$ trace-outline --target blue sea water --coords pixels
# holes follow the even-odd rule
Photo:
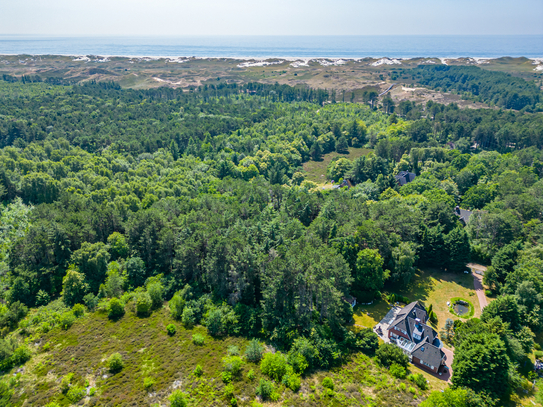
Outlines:
[[[448,58],[471,57],[494,58],[503,56],[537,58],[543,57],[543,35],[493,36],[196,36],[174,37],[49,37],[0,35],[0,54],[67,55],[134,56],[166,56],[170,57],[193,56],[197,57],[262,58],[268,57],[313,58],[319,57],[336,58],[390,57],[395,58],[438,57]]]

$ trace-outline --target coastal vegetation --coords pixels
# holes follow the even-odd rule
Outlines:
[[[164,403],[172,405],[255,405],[272,401],[295,405],[413,405],[439,405],[444,397],[489,406],[516,403],[534,378],[531,356],[543,326],[542,242],[543,124],[540,114],[489,109],[461,110],[453,104],[390,105],[385,109],[358,103],[337,103],[332,92],[280,85],[222,83],[187,89],[125,90],[113,82],[59,85],[44,82],[0,80],[0,266],[3,303],[0,307],[1,394],[4,405],[75,404],[84,399],[95,406]],[[489,265],[484,282],[497,297],[475,318],[447,323],[443,302],[472,290],[439,282],[450,298],[428,297],[436,311],[436,320],[455,349],[451,390],[439,395],[409,363],[370,329],[356,326],[357,316],[346,299],[353,295],[361,304],[388,297],[423,301],[420,273],[430,273],[437,282],[440,275],[466,285],[466,264],[471,260]],[[323,163],[317,177],[308,175],[303,164]],[[417,177],[401,187],[396,177],[403,170]],[[470,209],[470,219],[462,224],[454,207]],[[322,187],[341,178],[351,183],[336,189]]]

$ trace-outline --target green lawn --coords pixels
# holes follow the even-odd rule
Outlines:
[[[307,180],[314,182],[318,184],[323,184],[327,182],[326,177],[326,170],[328,165],[332,160],[334,158],[339,156],[347,158],[353,160],[357,158],[368,154],[371,150],[363,148],[359,148],[349,147],[349,154],[340,154],[336,152],[332,152],[324,155],[322,161],[310,161],[303,164],[304,174]]]
[[[444,326],[446,318],[457,319],[462,319],[450,313],[447,305],[447,301],[454,297],[462,297],[469,301],[474,305],[475,309],[474,317],[479,317],[481,313],[479,302],[474,290],[473,277],[471,274],[463,274],[448,273],[433,269],[426,269],[422,270],[418,270],[415,276],[409,284],[405,287],[393,288],[386,291],[393,292],[407,297],[412,301],[418,300],[422,302],[428,307],[431,303],[438,318],[438,324],[434,327],[438,330]],[[385,298],[377,299],[372,305],[356,305],[354,312],[355,324],[366,327],[372,327],[378,323],[386,314],[390,308]]]

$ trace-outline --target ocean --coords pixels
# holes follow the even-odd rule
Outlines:
[[[493,58],[507,56],[514,57],[543,58],[543,35],[493,36],[250,36],[196,36],[174,37],[48,37],[0,35],[0,54],[65,55],[134,56],[253,58],[280,57],[287,58],[353,58],[376,57],[406,58],[425,57],[452,58],[468,57]]]

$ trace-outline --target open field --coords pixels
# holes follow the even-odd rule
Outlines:
[[[307,180],[314,182],[320,185],[325,184],[331,184],[326,178],[326,170],[329,163],[336,157],[344,157],[354,161],[357,158],[368,154],[371,150],[367,149],[350,147],[348,154],[341,154],[336,152],[332,152],[324,155],[321,161],[309,161],[303,164],[304,174]]]
[[[67,374],[74,373],[73,384],[88,389],[96,389],[94,394],[83,399],[81,403],[100,406],[163,405],[171,392],[178,388],[188,393],[193,406],[227,406],[231,400],[224,397],[225,385],[222,380],[222,358],[227,355],[228,346],[237,345],[243,355],[248,340],[231,337],[216,339],[209,336],[205,328],[199,326],[189,330],[172,320],[167,309],[163,308],[146,318],[139,318],[129,311],[117,322],[110,321],[103,311],[87,314],[66,331],[56,328],[44,336],[35,347],[36,355],[21,369],[15,394],[11,401],[12,406],[41,406],[53,401],[64,407],[72,404],[60,390],[60,380]],[[279,404],[270,403],[265,405],[310,406],[327,406],[380,405],[410,406],[416,404],[416,398],[424,398],[429,391],[442,388],[438,382],[428,390],[423,392],[410,382],[393,378],[386,369],[378,367],[372,358],[360,353],[351,356],[339,367],[327,371],[317,371],[303,377],[300,390],[294,393],[283,385],[276,383],[275,388],[280,395]],[[245,361],[238,378],[232,381],[238,406],[248,406],[257,399],[255,389],[262,375],[258,365]],[[120,352],[125,366],[119,373],[113,374],[107,369],[107,359],[113,352]],[[331,395],[320,384],[325,377],[331,377],[337,385]],[[191,338],[195,332],[207,336],[203,346],[194,345]],[[167,334],[165,328],[171,321],[177,324],[177,332],[172,337]],[[397,388],[402,381],[407,388],[414,386],[414,394]],[[193,373],[199,363],[204,369],[200,378]],[[146,378],[155,381],[150,387],[143,386]],[[256,376],[251,380],[246,376],[251,369]]]

